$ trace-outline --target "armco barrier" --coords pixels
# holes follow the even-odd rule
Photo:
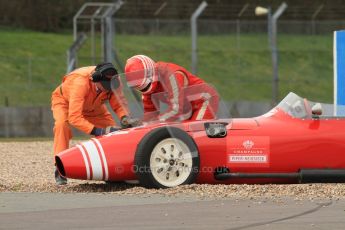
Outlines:
[[[48,136],[52,136],[53,120],[51,111],[49,107],[2,107],[0,110],[0,137],[28,137],[41,136],[45,137]]]
[[[53,137],[53,126],[54,122],[51,109],[47,106],[41,106],[37,107],[0,107],[0,137]],[[239,101],[237,102],[222,102],[221,105],[220,112],[222,117],[228,117],[229,115],[232,117],[254,117],[266,113],[270,108],[270,103],[262,103],[246,101]],[[73,128],[73,136],[79,136],[84,134]]]

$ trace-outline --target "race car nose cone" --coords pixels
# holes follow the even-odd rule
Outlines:
[[[58,169],[61,175],[68,178],[79,179],[88,179],[87,177],[87,173],[86,169],[82,155],[77,147],[72,148],[64,151],[58,154],[55,158],[57,166]]]

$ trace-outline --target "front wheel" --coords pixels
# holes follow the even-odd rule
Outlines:
[[[199,168],[199,156],[197,147],[192,138],[187,133],[180,129],[173,127],[162,127],[152,131],[145,136],[140,143],[137,149],[135,157],[135,168],[140,184],[148,188],[164,188],[173,187],[184,184],[190,184],[194,182],[198,174]]]

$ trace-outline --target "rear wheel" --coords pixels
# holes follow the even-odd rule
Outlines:
[[[194,182],[199,170],[199,156],[197,148],[192,138],[187,133],[180,129],[173,127],[163,127],[152,131],[143,138],[138,147],[135,158],[135,169],[140,183],[144,186],[150,188],[162,188],[173,187],[184,184],[190,184]]]

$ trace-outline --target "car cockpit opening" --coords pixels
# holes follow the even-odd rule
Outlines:
[[[227,128],[226,130],[227,123],[209,122],[211,123],[206,123],[204,124],[206,133],[207,133],[207,136],[211,138],[221,138],[226,137],[227,133]]]

